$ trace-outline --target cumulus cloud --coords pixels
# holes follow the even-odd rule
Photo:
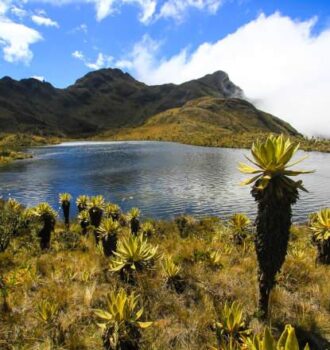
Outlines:
[[[267,17],[263,13],[255,19],[219,41],[211,43],[204,43],[191,52],[185,49],[168,58],[161,57],[159,51],[159,45],[149,37],[144,37],[141,42],[136,44],[129,56],[118,62],[126,62],[126,67],[139,79],[147,83],[156,84],[173,82],[179,83],[200,77],[206,74],[219,70],[223,70],[227,72],[232,80],[243,89],[247,97],[260,108],[280,117],[289,122],[300,131],[309,135],[330,136],[330,122],[328,100],[330,88],[330,29],[325,29],[317,34],[313,34],[313,29],[317,21],[316,17],[306,21],[294,20],[279,13],[275,13]]]
[[[77,50],[72,53],[73,57],[81,61],[85,64],[85,66],[93,70],[97,70],[102,68],[106,68],[110,66],[113,61],[113,57],[111,56],[106,55],[102,53],[99,53],[95,61],[91,61],[85,57],[85,56],[81,51]]]
[[[30,62],[33,57],[33,54],[29,46],[43,39],[42,38],[41,34],[37,31],[22,24],[14,22],[4,16],[0,14],[0,47],[2,47],[3,52],[3,56],[5,60],[11,63],[18,62],[22,62],[26,64]]]
[[[59,24],[55,21],[44,15],[32,15],[31,18],[34,23],[40,26],[52,27],[56,27],[59,28]]]

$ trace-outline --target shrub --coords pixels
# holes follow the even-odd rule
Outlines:
[[[241,343],[246,336],[250,334],[250,330],[247,327],[243,311],[242,305],[235,301],[231,304],[225,303],[225,304],[219,316],[219,320],[215,324],[216,333],[220,348],[226,344],[236,344]]]
[[[141,336],[140,330],[151,326],[153,322],[143,322],[139,321],[143,314],[144,309],[138,307],[139,300],[139,296],[132,292],[131,294],[127,294],[125,290],[121,288],[119,291],[111,291],[107,296],[107,306],[106,310],[98,309],[94,311],[95,315],[103,321],[97,325],[102,329],[103,333],[102,335],[103,341],[104,349],[108,350],[131,349],[138,349]]]
[[[323,264],[330,264],[330,208],[325,208],[320,211],[315,215],[310,227],[313,232],[313,239],[316,243],[318,250],[318,254],[317,261]]]
[[[110,271],[120,271],[123,278],[130,277],[132,272],[137,271],[141,271],[147,268],[151,268],[154,262],[158,257],[157,254],[158,246],[154,246],[148,243],[148,241],[141,235],[136,236],[130,235],[129,237],[125,237],[120,240],[117,246],[117,250],[114,255],[110,262]]]
[[[241,245],[245,239],[247,235],[247,231],[251,222],[249,218],[244,214],[238,213],[236,213],[230,218],[229,223],[229,227],[232,229],[233,233],[234,242],[237,244]]]
[[[109,256],[113,255],[116,250],[117,244],[117,235],[119,231],[120,227],[119,223],[111,218],[107,218],[102,220],[101,224],[97,229],[100,240],[101,239],[103,247],[104,255]]]
[[[300,348],[296,337],[294,328],[290,325],[286,325],[286,326],[278,341],[275,340],[268,327],[266,327],[264,331],[263,336],[255,336],[252,338],[248,338],[244,341],[245,349],[248,350],[299,350]],[[308,350],[310,349],[307,343],[303,350]]]
[[[251,151],[254,160],[247,158],[254,166],[240,163],[239,170],[244,173],[253,174],[253,177],[243,182],[244,185],[253,184],[251,194],[258,203],[258,213],[256,221],[257,229],[255,243],[257,256],[259,267],[259,307],[262,317],[267,317],[269,300],[270,293],[275,283],[276,275],[280,270],[284,262],[287,250],[290,233],[291,220],[292,216],[292,207],[299,198],[299,194],[298,190],[306,191],[302,184],[301,180],[295,181],[290,177],[302,174],[310,173],[310,171],[296,171],[288,169],[292,166],[302,161],[304,159],[291,163],[289,162],[299,148],[299,144],[292,143],[289,139],[284,139],[284,135],[278,136],[271,135],[264,141],[257,140],[252,146]]]

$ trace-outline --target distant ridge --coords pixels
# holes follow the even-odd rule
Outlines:
[[[108,131],[143,126],[152,117],[167,110],[184,106],[187,102],[203,97],[226,99],[231,99],[231,110],[239,112],[242,104],[243,91],[231,81],[225,72],[219,71],[179,85],[169,84],[149,86],[136,80],[128,74],[118,69],[103,69],[86,74],[72,85],[64,89],[55,88],[49,83],[30,78],[17,81],[7,77],[0,79],[0,129],[5,132],[26,132],[47,135],[58,135],[80,137],[99,134]],[[277,132],[279,121],[267,113],[267,118],[272,121],[263,126],[261,130]],[[298,133],[290,125],[282,122],[281,131],[292,134]],[[246,118],[240,127],[248,127],[250,122],[247,114],[244,114]],[[200,118],[203,118],[204,110],[199,108]]]

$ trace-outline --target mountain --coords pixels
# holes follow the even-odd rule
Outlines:
[[[104,132],[142,126],[151,122],[150,118],[157,115],[156,119],[162,119],[173,113],[170,109],[182,107],[182,118],[190,112],[192,107],[186,102],[194,100],[199,101],[198,106],[194,106],[194,120],[214,119],[212,123],[221,129],[228,129],[228,119],[224,114],[221,118],[221,113],[228,113],[228,107],[233,112],[242,113],[238,129],[252,127],[259,127],[264,130],[273,131],[281,130],[288,133],[297,133],[289,125],[269,115],[262,120],[261,115],[252,105],[242,99],[244,94],[241,89],[229,80],[228,76],[225,72],[219,71],[201,78],[178,85],[172,84],[149,86],[136,80],[132,76],[117,69],[103,69],[89,73],[65,89],[59,89],[46,82],[41,82],[35,79],[25,79],[17,81],[7,77],[0,79],[0,127],[2,131],[13,132],[26,132],[49,135],[84,136],[98,134]],[[217,99],[213,107],[205,107],[206,100],[197,100],[202,97],[211,97]],[[249,118],[251,112],[260,116]],[[217,108],[216,112],[212,113],[212,108]],[[167,111],[163,116],[158,114]],[[227,124],[221,125],[225,120]]]
[[[111,136],[117,139],[150,139],[172,141],[194,144],[208,145],[221,142],[218,138],[229,137],[234,134],[240,133],[253,134],[263,132],[288,133],[295,136],[298,133],[289,124],[269,114],[256,109],[251,103],[242,99],[234,98],[202,97],[187,102],[181,107],[170,109],[160,113],[150,118],[141,126],[133,128],[123,129]]]

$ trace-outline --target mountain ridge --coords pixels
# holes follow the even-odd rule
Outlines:
[[[227,99],[231,98],[242,99],[244,95],[243,90],[232,82],[224,71],[218,71],[200,78],[179,84],[148,85],[137,80],[129,74],[117,69],[108,68],[88,73],[73,84],[63,89],[57,88],[47,82],[42,82],[33,78],[23,79],[18,81],[6,76],[0,79],[0,128],[5,132],[26,132],[44,135],[55,135],[73,137],[84,137],[112,130],[142,126],[153,116],[171,109],[182,107],[189,101],[204,97],[220,98]],[[291,126],[283,131],[294,134],[298,133]],[[277,131],[270,128],[266,131]]]

